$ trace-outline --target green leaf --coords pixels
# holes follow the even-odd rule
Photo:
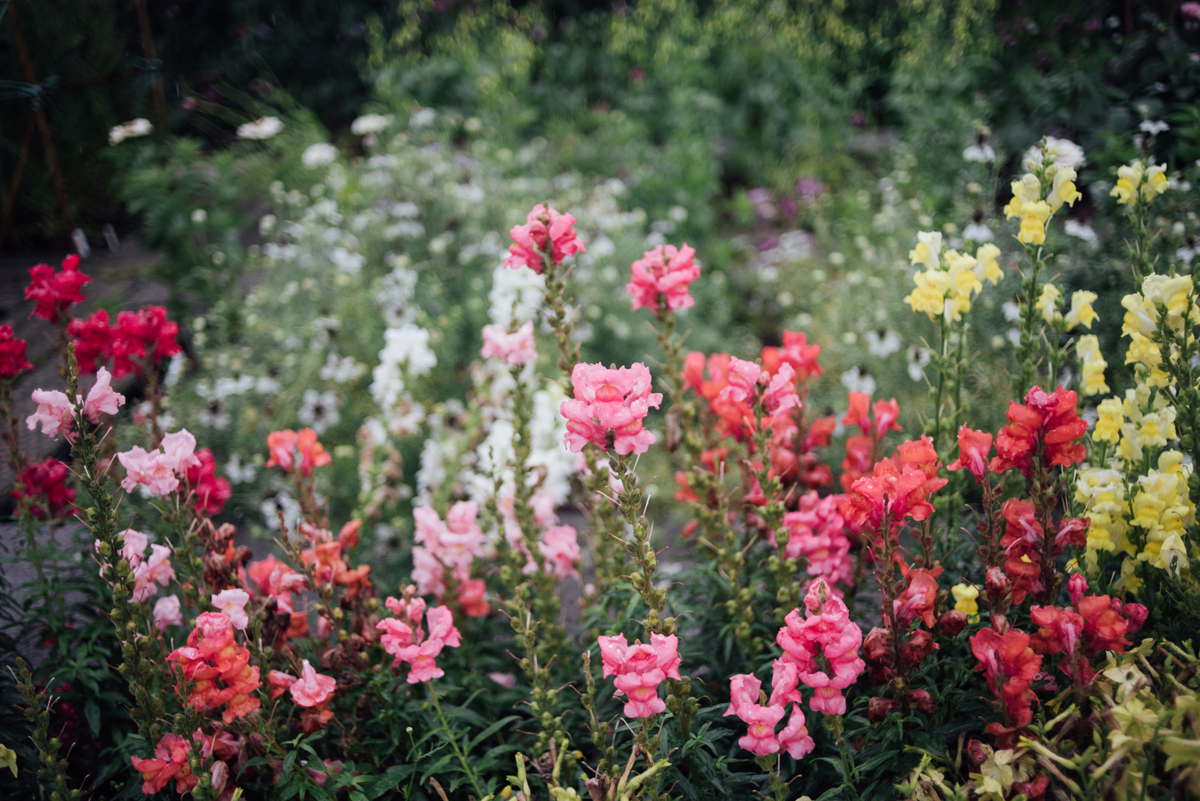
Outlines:
[[[101,730],[101,712],[99,706],[92,700],[88,700],[84,707],[84,715],[93,738],[98,738]]]
[[[467,744],[466,751],[469,754],[477,745],[503,727],[514,721],[520,720],[520,717],[516,715],[510,715],[495,722],[489,726],[477,735]]]
[[[299,752],[296,750],[290,750],[285,757],[282,767],[282,776],[290,776],[296,759]]]

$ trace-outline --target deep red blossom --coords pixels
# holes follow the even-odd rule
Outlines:
[[[1036,518],[1033,501],[1013,498],[1003,504],[1002,510],[1006,523],[1006,530],[1001,542],[1006,554],[1004,569],[1011,583],[1012,603],[1019,606],[1026,596],[1040,587],[1042,556],[1041,552],[1044,536],[1044,528]]]
[[[35,302],[35,307],[29,316],[47,320],[54,324],[58,323],[62,313],[75,304],[81,302],[85,297],[82,293],[82,287],[91,282],[91,278],[78,269],[80,258],[76,255],[71,255],[62,260],[62,272],[56,272],[52,266],[41,264],[29,269],[30,283],[25,289],[24,298]]]
[[[146,359],[156,363],[180,353],[182,349],[177,342],[178,324],[167,319],[165,307],[151,306],[135,312],[120,311],[115,329],[115,339],[112,350],[114,361],[113,374],[118,378],[131,374],[141,374],[143,366],[133,359]]]
[[[203,449],[195,453],[195,457],[199,460],[199,464],[189,467],[186,474],[187,480],[195,494],[194,498],[197,510],[212,517],[219,514],[232,494],[230,482],[216,473],[216,462],[210,449]]]
[[[23,339],[15,338],[11,324],[0,325],[0,379],[12,379],[22,372],[33,369],[33,365],[28,360],[26,356],[27,343]]]
[[[1042,659],[1030,646],[1031,636],[1017,629],[1010,629],[1002,634],[991,628],[985,628],[970,638],[972,653],[981,661],[975,668],[984,671],[989,687],[1000,702],[1007,719],[1007,728],[992,724],[988,727],[989,732],[1001,733],[1004,729],[1018,729],[1027,726],[1032,720],[1032,706],[1037,700],[1029,687],[1040,671]]]
[[[40,462],[29,464],[18,478],[12,497],[19,501],[26,498],[28,514],[39,520],[58,519],[69,516],[74,510],[75,490],[66,484],[70,472],[67,465],[53,458],[48,458]]]
[[[73,340],[78,367],[80,374],[91,374],[97,372],[101,362],[105,362],[112,358],[116,334],[111,327],[108,313],[101,308],[86,319],[72,319],[68,326],[68,336]]]

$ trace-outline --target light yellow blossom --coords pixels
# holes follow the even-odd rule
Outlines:
[[[1110,398],[1101,402],[1097,409],[1099,417],[1093,432],[1093,440],[1114,443],[1118,441],[1124,420],[1123,405],[1119,398]]]
[[[1104,375],[1107,364],[1103,358],[1100,350],[1098,338],[1094,335],[1085,335],[1080,338],[1075,349],[1081,364],[1081,391],[1083,395],[1089,396],[1109,391]]]
[[[909,254],[911,264],[923,264],[930,270],[939,270],[940,262],[942,246],[942,234],[938,232],[918,232],[918,244]]]
[[[977,250],[976,257],[977,262],[976,271],[981,280],[990,280],[994,286],[1002,279],[1003,275],[997,260],[1001,252],[995,244],[986,243]]]
[[[1043,319],[1047,325],[1053,325],[1055,318],[1057,304],[1061,294],[1057,287],[1050,283],[1043,284],[1041,295],[1035,305],[1035,308],[1041,312]]]
[[[1071,308],[1064,319],[1067,330],[1071,330],[1077,325],[1081,324],[1086,328],[1090,330],[1093,322],[1097,316],[1091,305],[1098,297],[1096,293],[1085,290],[1079,290],[1072,293]]]

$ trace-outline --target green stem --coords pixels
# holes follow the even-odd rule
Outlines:
[[[438,695],[433,682],[427,682],[434,708],[447,740],[451,746],[454,753],[457,757],[475,792],[477,799],[485,798],[487,794],[482,790],[475,771],[458,744],[457,738],[451,730],[446,717],[440,706]]]

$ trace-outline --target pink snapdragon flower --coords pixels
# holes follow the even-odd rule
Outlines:
[[[289,674],[276,670],[271,670],[267,675],[267,682],[270,689],[270,698],[273,700],[288,692],[297,679]]]
[[[180,481],[171,466],[172,462],[157,450],[148,452],[139,446],[133,446],[130,451],[118,453],[117,459],[128,472],[121,485],[126,492],[131,492],[140,484],[148,487],[152,495],[163,496],[170,494],[179,486]]]
[[[106,368],[102,366],[97,370],[97,379],[84,401],[83,408],[84,413],[93,424],[98,423],[102,414],[114,415],[125,402],[125,397],[121,394],[114,391],[111,386],[112,376]]]
[[[299,679],[290,684],[289,691],[294,701],[300,706],[307,708],[315,707],[326,702],[336,689],[337,683],[334,677],[318,674],[306,658],[302,663],[302,671]]]
[[[814,490],[801,497],[798,509],[784,514],[783,523],[789,533],[785,556],[792,559],[807,559],[807,572],[811,577],[824,579],[833,591],[836,583],[848,584],[852,581],[853,561],[850,557],[851,543],[846,533],[847,525],[839,506],[846,498],[840,494],[822,497]]]
[[[741,359],[735,357],[730,360],[727,373],[728,383],[721,390],[718,397],[722,400],[730,400],[736,403],[742,403],[753,404],[755,400],[756,387],[763,372],[762,368],[755,362]]]
[[[183,624],[180,600],[178,596],[168,595],[157,600],[153,610],[153,624],[159,632],[163,632],[169,626]]]
[[[739,739],[739,745],[757,755],[763,756],[785,752],[797,760],[813,750],[815,745],[806,728],[806,719],[799,705],[799,694],[795,691],[794,667],[780,671],[777,667],[773,681],[773,693],[767,705],[761,703],[761,682],[751,674],[739,674],[731,677],[731,702],[724,716],[735,715],[750,727],[747,734]],[[782,696],[794,695],[796,702],[785,728],[776,734],[775,727],[786,715],[786,705],[791,699]],[[785,689],[790,677],[792,685],[790,692]]]
[[[526,224],[516,226],[509,231],[514,243],[509,248],[510,255],[502,262],[505,267],[513,269],[525,266],[540,274],[544,265],[542,254],[548,251],[555,265],[561,265],[564,259],[586,250],[583,242],[578,239],[574,227],[576,220],[571,214],[563,214],[545,204],[536,204],[527,216]]]
[[[214,607],[220,612],[225,614],[229,617],[234,628],[244,631],[249,622],[249,617],[245,609],[250,597],[246,591],[239,589],[228,589],[213,595],[211,601]]]
[[[547,528],[541,540],[536,546],[545,559],[546,572],[554,572],[560,580],[572,575],[578,575],[577,567],[581,554],[576,528],[568,525],[560,525]]]
[[[386,652],[394,656],[394,666],[404,662],[411,665],[407,680],[410,684],[422,683],[444,675],[444,671],[436,665],[436,658],[445,647],[460,647],[462,637],[453,622],[453,614],[447,606],[437,606],[426,610],[426,604],[420,597],[414,597],[417,588],[411,586],[406,590],[404,599],[388,598],[384,605],[398,617],[382,619],[375,627],[382,632],[381,641]],[[421,624],[424,616],[428,629],[428,636]]]
[[[846,702],[841,691],[852,685],[866,667],[858,652],[862,642],[862,630],[849,619],[849,610],[821,579],[812,584],[805,598],[808,618],[801,618],[799,609],[790,611],[785,619],[785,626],[777,633],[777,642],[785,652],[783,660],[797,663],[797,679],[815,690],[810,709],[840,716],[846,712]],[[823,655],[832,674],[822,670],[816,658],[819,653]]]
[[[146,485],[154,496],[164,496],[176,490],[189,469],[200,465],[200,461],[194,454],[196,442],[195,437],[184,428],[177,432],[166,434],[163,438],[160,449],[148,451],[136,445],[129,451],[116,454],[119,461],[127,470],[126,478],[122,480],[122,488],[127,492],[131,492],[139,485]]]
[[[431,594],[440,600],[446,589],[445,574],[448,570],[455,581],[464,582],[470,578],[470,570],[473,560],[483,552],[484,534],[477,521],[478,507],[474,501],[460,501],[451,506],[444,522],[432,507],[422,506],[414,509],[415,539],[418,544],[413,550],[414,567],[413,578],[420,594]]]
[[[700,267],[694,263],[695,250],[684,243],[680,249],[670,245],[660,245],[644,253],[642,257],[631,264],[632,280],[626,285],[626,292],[632,297],[632,311],[649,308],[657,311],[660,295],[670,311],[694,307],[696,301],[688,292],[689,286],[700,274]]]
[[[131,529],[127,529],[122,532],[123,542],[121,556],[129,562],[131,571],[135,569],[141,562],[146,548],[149,544],[148,536],[144,533]]]
[[[171,551],[169,546],[154,544],[151,548],[151,555],[139,564],[132,574],[135,580],[135,586],[132,596],[133,602],[142,602],[158,593],[155,582],[166,588],[171,581],[175,579],[175,572],[170,561]]]
[[[481,358],[497,358],[513,366],[520,366],[538,360],[533,322],[528,320],[514,332],[509,333],[499,325],[491,324],[484,326],[482,330],[483,344],[481,351]]]
[[[658,685],[667,678],[681,679],[678,669],[681,661],[677,651],[678,641],[675,635],[666,636],[654,633],[648,645],[639,643],[629,646],[624,635],[598,637],[602,658],[604,678],[614,675],[615,695],[628,697],[623,713],[630,718],[642,718],[665,712],[665,702],[657,694]]]
[[[74,406],[66,394],[60,391],[35,389],[32,394],[32,400],[39,405],[34,413],[27,418],[28,429],[32,431],[40,424],[45,435],[54,438],[63,433],[69,441],[73,440]]]
[[[572,372],[573,400],[563,401],[559,410],[567,420],[566,446],[577,454],[589,442],[607,450],[608,431],[614,432],[614,449],[621,455],[645,453],[655,441],[655,436],[643,428],[643,421],[651,407],[658,408],[662,401],[662,393],[651,393],[652,380],[648,368],[641,363],[615,369],[606,368],[599,364],[576,363]]]

